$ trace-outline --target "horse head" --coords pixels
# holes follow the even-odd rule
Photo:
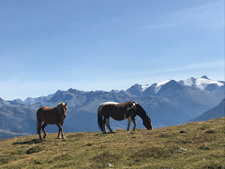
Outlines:
[[[59,116],[63,118],[63,120],[66,118],[67,108],[68,110],[67,103],[61,103],[63,102],[59,103],[57,106],[57,109]]]
[[[149,116],[147,114],[145,120],[143,120],[143,125],[149,130],[153,129],[152,128],[151,120]]]

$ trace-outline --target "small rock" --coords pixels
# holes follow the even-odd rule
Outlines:
[[[203,146],[205,145],[201,146],[200,145],[199,149],[206,150],[210,150],[211,148],[207,146]]]
[[[186,131],[182,130],[181,129],[180,133],[186,133]]]
[[[110,167],[114,167],[113,166],[111,163],[107,163],[106,166]]]
[[[184,144],[192,143],[192,142],[188,140],[189,141],[182,141],[183,145]]]
[[[205,145],[204,150],[210,150],[211,148],[207,146],[206,147]]]
[[[204,133],[212,134],[217,133],[213,130],[208,130]]]
[[[183,153],[187,151],[188,150],[184,148],[180,148],[179,151],[181,153]]]

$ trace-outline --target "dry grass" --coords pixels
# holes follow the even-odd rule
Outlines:
[[[49,134],[44,142],[39,140],[37,135],[19,137],[10,139],[0,140],[0,168],[13,168],[17,169],[24,168],[80,168],[78,169],[87,168],[135,168],[157,169],[170,168],[198,168],[202,169],[225,168],[225,118],[220,119],[213,119],[209,121],[169,127],[158,129],[154,129],[150,131],[139,129],[135,131],[116,130],[116,134],[111,134],[103,135],[99,132],[75,133],[66,133],[66,140],[56,139],[57,134]]]

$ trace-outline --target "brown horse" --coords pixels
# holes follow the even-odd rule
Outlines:
[[[105,125],[106,124],[111,133],[113,132],[109,124],[109,117],[112,117],[113,119],[121,121],[121,120],[128,119],[127,131],[129,131],[131,121],[131,119],[134,124],[133,130],[135,130],[136,126],[136,122],[135,119],[136,115],[140,116],[141,117],[143,121],[143,125],[149,130],[153,129],[152,128],[151,120],[143,108],[137,103],[132,101],[128,101],[124,103],[109,102],[101,103],[98,109],[98,124],[103,134],[107,133],[106,132]],[[104,120],[103,118],[104,116]]]
[[[67,103],[60,103],[55,107],[53,108],[49,107],[45,107],[45,106],[38,109],[37,114],[37,133],[39,134],[39,138],[42,139],[41,134],[41,129],[43,130],[44,134],[43,138],[45,139],[47,134],[46,135],[45,127],[49,124],[55,124],[57,125],[59,129],[58,134],[58,138],[62,138],[60,136],[60,132],[63,140],[65,138],[63,132],[62,126],[65,118],[66,118],[66,113],[68,108],[67,107]],[[43,126],[42,124],[41,126],[43,120],[44,122]]]

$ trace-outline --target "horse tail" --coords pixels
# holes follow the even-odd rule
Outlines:
[[[103,125],[104,127],[103,121],[103,117],[101,113],[102,107],[102,105],[100,105],[98,109],[98,113],[97,111],[98,115],[98,125],[102,132],[103,132]]]
[[[40,116],[40,110],[39,108],[36,114],[37,122],[37,134],[40,134],[41,128],[41,124],[42,122],[39,116]]]

